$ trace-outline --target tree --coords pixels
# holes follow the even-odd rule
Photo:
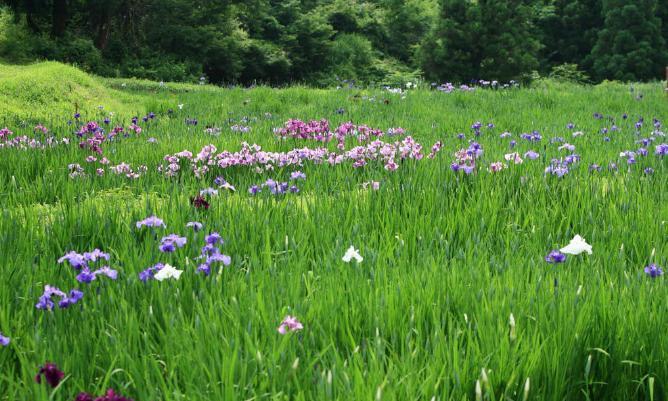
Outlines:
[[[542,41],[544,45],[543,57],[544,69],[549,70],[550,66],[566,64],[576,64],[591,73],[592,65],[588,57],[597,40],[597,34],[603,25],[602,8],[602,0],[556,0],[543,8],[539,24],[542,34]]]
[[[479,8],[469,0],[442,0],[439,17],[434,28],[427,36],[421,46],[419,55],[421,66],[427,78],[432,80],[447,81],[466,81],[478,76],[480,60],[476,47],[478,34],[480,30],[479,23]]]
[[[657,0],[603,0],[603,11],[605,16],[604,27],[598,34],[598,38],[591,55],[594,75],[598,79],[608,78],[625,81],[657,79],[662,76],[666,58],[665,42],[662,36],[661,27],[661,21],[657,15]]]
[[[492,80],[507,81],[520,78],[538,68],[538,52],[541,47],[536,30],[533,23],[534,16],[529,0],[479,0],[480,16],[480,34],[477,46],[481,47],[482,57],[480,61],[480,78]]]

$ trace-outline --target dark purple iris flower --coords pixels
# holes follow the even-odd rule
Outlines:
[[[197,195],[197,196],[191,198],[190,200],[192,205],[197,209],[201,209],[208,210],[210,206],[209,202],[202,196],[201,195]]]
[[[104,395],[99,397],[95,397],[87,393],[82,392],[78,394],[74,401],[134,401],[117,394],[110,388]]]
[[[43,376],[47,383],[53,388],[57,387],[64,377],[64,373],[58,369],[56,365],[52,363],[46,363],[45,365],[40,367],[38,373],[35,377],[35,381],[39,384],[41,384]]]

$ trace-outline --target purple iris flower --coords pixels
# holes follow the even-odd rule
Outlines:
[[[59,307],[62,308],[66,308],[70,306],[71,305],[75,304],[83,298],[83,292],[75,289],[70,291],[70,293],[59,301]]]
[[[116,280],[118,276],[118,272],[116,270],[112,269],[108,266],[104,266],[94,272],[95,275],[103,275],[113,280]]]
[[[647,175],[652,175],[654,173],[654,169],[650,167],[648,167],[644,169],[644,173]]]
[[[221,176],[219,176],[214,179],[214,184],[218,186],[221,186],[227,183],[225,179]]]
[[[163,268],[164,268],[164,264],[160,263],[148,268],[145,270],[139,273],[139,279],[143,282],[145,282],[153,278],[156,273]]]
[[[186,225],[187,228],[193,228],[194,231],[197,232],[203,229],[203,224],[199,222],[195,221],[191,221],[190,223],[189,221]]]
[[[77,282],[85,283],[89,283],[95,280],[96,276],[95,273],[91,272],[86,266],[76,277]]]
[[[211,271],[211,268],[209,264],[203,263],[204,264],[200,264],[197,269],[197,272],[203,272],[206,276],[210,275]]]
[[[187,240],[185,237],[180,237],[176,234],[171,234],[162,238],[159,248],[161,252],[168,253],[174,252],[178,248],[182,248],[186,244]]]
[[[59,306],[62,308],[66,308],[82,299],[83,293],[78,290],[71,290],[69,295],[57,288],[46,284],[43,294],[36,305],[36,309],[47,310],[53,310],[54,304],[51,297],[55,296],[60,297]]]
[[[221,253],[214,253],[214,254],[208,257],[207,260],[207,264],[209,265],[212,263],[218,262],[223,264],[223,265],[227,266],[231,264],[231,257],[227,255],[225,255]]]
[[[300,171],[294,171],[296,172],[292,172],[290,178],[292,180],[304,180],[306,179],[306,175]]]
[[[84,259],[89,262],[94,262],[98,260],[99,259],[103,259],[108,261],[110,259],[110,255],[101,251],[100,250],[96,248],[95,250],[91,252],[87,252],[83,254]]]
[[[220,234],[216,232],[213,232],[205,237],[205,240],[207,244],[211,245],[215,245],[219,243],[223,244],[223,240]]]
[[[290,185],[289,191],[292,193],[299,193],[300,190],[299,189],[296,185],[292,185],[291,187]]]
[[[87,265],[84,256],[74,251],[71,251],[58,259],[58,263],[61,264],[65,261],[68,261],[70,265],[74,268],[78,270]]]
[[[661,267],[655,264],[650,264],[644,268],[644,272],[649,276],[652,278],[655,278],[659,276],[663,275],[663,271]]]
[[[546,262],[555,264],[562,263],[566,260],[566,255],[557,250],[552,250],[545,258]]]
[[[261,192],[261,188],[260,187],[256,185],[252,185],[249,189],[248,191],[251,195],[255,195],[260,192]]]
[[[536,152],[532,150],[528,150],[524,155],[524,157],[530,159],[530,160],[534,160],[538,158],[539,156],[540,155]]]
[[[150,216],[143,220],[137,222],[136,225],[137,228],[140,228],[144,226],[149,227],[159,227],[166,228],[166,226],[163,220],[155,216]]]
[[[660,144],[655,147],[655,154],[659,156],[666,156],[668,153],[668,144],[664,143]]]
[[[10,343],[10,338],[6,336],[4,336],[1,332],[0,334],[0,346],[4,346],[5,347],[9,345]]]

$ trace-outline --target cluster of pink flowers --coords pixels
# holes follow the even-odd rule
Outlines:
[[[383,163],[386,170],[393,171],[398,168],[397,161],[409,159],[420,160],[424,157],[421,145],[409,136],[402,140],[390,143],[377,140],[362,146],[358,146],[344,152],[332,152],[325,148],[299,148],[286,152],[266,152],[257,144],[250,145],[246,142],[242,143],[242,149],[237,152],[224,151],[217,153],[217,148],[213,145],[207,145],[195,156],[189,151],[185,150],[176,154],[166,155],[163,164],[158,167],[158,171],[169,177],[177,176],[186,165],[190,163],[190,168],[197,178],[201,178],[213,168],[225,169],[235,166],[255,167],[260,172],[273,169],[274,167],[301,166],[305,163],[337,165],[352,161],[353,168],[360,168],[373,161],[379,161]],[[440,150],[441,146],[438,142],[432,149],[431,158]]]
[[[2,131],[0,129],[0,149],[6,148],[10,148],[22,150],[33,149],[43,149],[52,148],[61,145],[68,145],[70,142],[69,138],[58,139],[52,136],[46,138],[42,141],[37,139],[26,136],[19,136],[6,140],[7,136],[3,142]]]
[[[330,124],[328,120],[324,119],[306,122],[296,119],[292,119],[285,122],[284,127],[274,129],[274,133],[281,138],[288,138],[314,140],[320,142],[329,142],[335,138],[339,149],[343,150],[345,141],[347,137],[353,137],[357,139],[358,143],[362,143],[368,141],[373,138],[379,138],[383,136],[402,136],[407,133],[402,127],[389,128],[386,135],[382,130],[372,128],[365,125],[356,125],[351,122],[347,122],[342,124],[332,131],[330,129]]]
[[[116,165],[108,166],[112,163],[106,157],[98,158],[94,155],[90,155],[84,160],[95,168],[95,175],[100,176],[104,176],[107,170],[105,170],[105,166],[107,166],[108,171],[116,175],[124,175],[130,179],[136,179],[138,178],[148,171],[148,167],[144,165],[140,165],[134,170],[130,164],[123,162]],[[71,179],[87,177],[86,169],[79,164],[73,163],[68,165],[69,175]]]
[[[7,128],[6,127],[2,129],[0,129],[0,141],[4,141],[5,140],[9,137],[13,135],[13,132]]]
[[[62,144],[66,145],[70,143],[69,138],[58,139],[54,136],[48,136],[38,139],[29,137],[25,135],[18,136],[11,138],[15,133],[6,127],[0,130],[0,149],[7,148],[13,148],[21,150],[34,149],[42,149],[51,148]],[[33,128],[35,133],[40,133],[43,135],[48,135],[49,131],[46,127],[41,124],[39,124]]]
[[[475,170],[476,164],[476,160],[480,158],[483,154],[483,150],[481,146],[476,142],[471,142],[467,149],[461,149],[454,154],[455,160],[451,165],[451,169],[456,172],[460,171],[464,171],[467,175],[473,173]]]
[[[298,119],[290,119],[285,123],[283,128],[277,128],[273,130],[275,134],[283,138],[310,139],[323,142],[327,142],[331,140],[332,134],[329,129],[329,123],[327,119],[313,120],[309,122],[305,122]]]

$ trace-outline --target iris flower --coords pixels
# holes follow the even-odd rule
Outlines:
[[[164,267],[154,274],[153,278],[157,280],[157,281],[161,281],[172,278],[178,280],[183,272],[182,270],[178,270],[172,266],[167,263]]]
[[[166,226],[163,220],[155,216],[150,216],[143,220],[137,222],[136,225],[137,228],[140,228],[144,226],[149,227],[159,227],[166,228]]]
[[[350,263],[352,259],[355,259],[357,263],[361,263],[363,261],[363,257],[359,254],[358,250],[355,249],[354,246],[349,247],[342,258],[343,262]]]
[[[575,235],[568,245],[559,250],[563,253],[574,255],[578,255],[584,252],[586,252],[591,255],[593,253],[592,246],[587,243],[580,235]]]
[[[43,376],[46,381],[51,387],[55,388],[61,382],[65,375],[62,371],[58,369],[57,365],[50,363],[46,363],[45,365],[40,367],[38,373],[35,377],[35,381],[39,384],[41,384]]]
[[[277,330],[282,336],[290,332],[298,331],[303,329],[303,324],[295,317],[288,315],[283,319]]]
[[[644,268],[644,272],[649,276],[652,278],[655,278],[659,276],[663,275],[663,271],[661,267],[655,264],[650,264]]]
[[[557,250],[552,250],[545,258],[546,262],[555,264],[564,262],[566,259],[566,255],[565,255]]]

